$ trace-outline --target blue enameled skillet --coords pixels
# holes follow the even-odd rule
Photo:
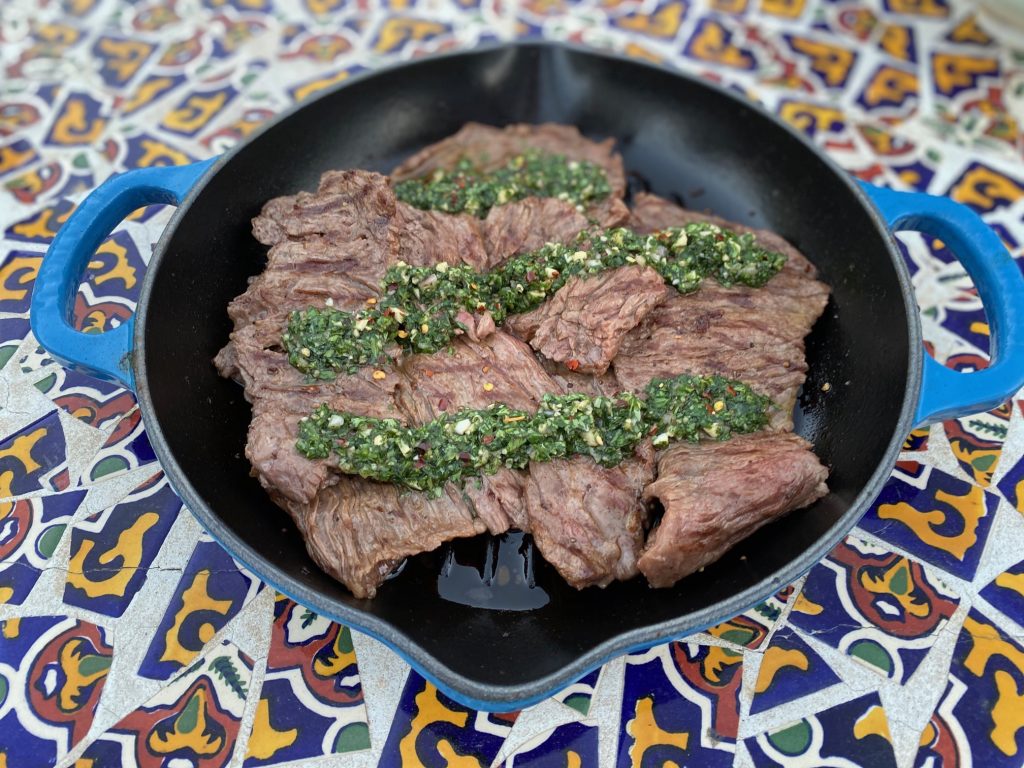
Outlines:
[[[620,57],[556,44],[510,44],[416,61],[352,79],[282,116],[223,156],[185,167],[143,169],[110,178],[84,201],[59,231],[41,267],[31,310],[32,329],[43,346],[64,365],[128,386],[138,397],[150,439],[173,486],[200,521],[232,555],[277,589],[310,607],[383,640],[452,697],[484,709],[511,709],[538,701],[619,653],[699,630],[740,612],[796,578],[827,553],[857,521],[885,482],[905,435],[916,425],[994,407],[1024,384],[1024,279],[994,233],[971,210],[945,199],[862,186],[817,151],[804,137],[737,95],[681,74]],[[470,119],[494,124],[551,121],[578,125],[587,135],[616,137],[627,168],[658,194],[784,235],[807,255],[833,289],[832,301],[808,339],[810,373],[797,413],[799,428],[831,470],[829,496],[754,535],[715,564],[670,589],[652,590],[640,579],[576,592],[541,562],[536,579],[550,599],[542,608],[526,611],[483,610],[442,599],[437,592],[439,553],[418,556],[371,601],[358,600],[314,565],[293,525],[250,476],[243,450],[250,413],[239,386],[218,376],[211,361],[231,330],[225,306],[263,266],[266,249],[251,236],[250,220],[269,198],[315,187],[322,171],[353,167],[387,171],[408,154],[455,131]],[[981,373],[958,374],[934,362],[924,351],[912,287],[891,233],[895,229],[924,230],[948,243],[973,278],[988,311],[994,363]],[[153,202],[177,204],[177,211],[153,253],[134,319],[103,335],[84,335],[68,325],[76,286],[90,255],[126,214]]]

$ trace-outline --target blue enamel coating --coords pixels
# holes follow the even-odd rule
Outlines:
[[[86,334],[75,329],[70,322],[76,293],[85,267],[103,241],[126,216],[136,209],[152,204],[180,204],[194,185],[214,162],[214,158],[185,166],[140,169],[113,176],[90,194],[76,209],[59,230],[41,264],[31,302],[30,317],[32,331],[39,343],[62,365],[102,380],[116,382],[134,391],[134,375],[131,363],[134,317],[116,328],[101,334]]]
[[[947,198],[918,193],[902,192],[861,184],[891,229],[924,232],[943,241],[959,259],[972,279],[983,302],[989,324],[992,364],[984,370],[965,374],[946,368],[927,354],[924,358],[920,399],[915,416],[917,426],[992,409],[1004,402],[1024,385],[1024,279],[1018,266],[994,231],[971,209]]]

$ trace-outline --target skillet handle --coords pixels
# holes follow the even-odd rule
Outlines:
[[[986,369],[966,374],[948,369],[926,354],[924,361],[920,399],[915,416],[916,426],[992,409],[1004,402],[1024,385],[1024,279],[1018,266],[994,231],[971,208],[944,197],[896,191],[862,183],[862,187],[886,220],[890,229],[925,232],[942,240],[960,260],[976,286],[989,320],[991,347],[991,364]]]
[[[134,375],[131,362],[134,316],[113,330],[99,334],[87,334],[77,330],[70,323],[76,294],[84,269],[102,242],[125,216],[138,208],[152,204],[179,204],[217,158],[183,166],[146,168],[115,175],[89,194],[58,231],[41,264],[31,302],[30,317],[31,329],[41,346],[55,359],[66,367],[106,381],[115,382],[134,391]]]

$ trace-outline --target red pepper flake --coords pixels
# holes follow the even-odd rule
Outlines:
[[[481,443],[484,445],[488,445],[495,440],[494,435],[486,435],[481,438]]]
[[[426,377],[431,378],[435,375],[433,371],[429,369],[425,369],[423,372]]]
[[[450,401],[446,398],[440,398],[438,402],[438,406],[441,411],[446,411],[450,405]]]
[[[566,362],[566,368],[572,371],[576,371],[580,366],[580,362],[576,359],[571,359]]]
[[[719,233],[715,236],[716,241],[721,241],[725,239],[723,234]]]
[[[731,396],[735,396],[737,394],[735,390],[731,385],[727,385],[727,388],[726,386],[727,391]]]

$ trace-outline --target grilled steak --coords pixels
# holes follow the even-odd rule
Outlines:
[[[653,378],[684,374],[719,374],[745,381],[779,404],[773,419],[773,428],[792,430],[792,414],[797,392],[806,375],[804,338],[824,309],[830,289],[815,278],[816,270],[801,254],[779,236],[762,231],[754,231],[758,244],[787,254],[786,266],[762,288],[726,287],[707,279],[696,293],[685,295],[673,292],[627,335],[614,362],[615,375],[624,389],[639,390]],[[632,226],[643,233],[700,220],[710,220],[735,231],[753,231],[717,218],[693,213],[652,195],[640,194],[634,206]]]
[[[661,275],[649,268],[629,266],[584,278],[574,278],[537,309],[514,318],[510,327],[547,359],[565,364],[572,371],[599,375],[604,373],[619,350],[628,332],[639,324],[670,293]]]
[[[585,139],[575,127],[555,124],[516,124],[501,128],[475,123],[468,123],[455,134],[425,148],[402,163],[392,173],[392,179],[398,181],[425,176],[437,170],[452,170],[462,158],[467,158],[482,171],[497,170],[511,158],[530,148],[576,160],[585,160],[600,166],[606,171],[612,198],[622,198],[626,190],[625,175],[620,157],[614,150],[612,139],[596,142]]]
[[[635,265],[569,281],[543,305],[496,328],[489,313],[459,315],[466,330],[448,350],[429,355],[392,355],[372,368],[311,383],[289,363],[280,341],[291,310],[326,305],[354,312],[378,295],[385,270],[400,261],[415,265],[464,263],[482,272],[551,241],[567,243],[589,227],[628,225],[644,232],[709,218],[650,195],[640,195],[631,213],[622,202],[626,176],[610,142],[589,142],[574,128],[558,125],[493,127],[469,123],[459,133],[416,154],[387,177],[364,171],[327,172],[316,191],[270,200],[252,223],[255,237],[270,247],[266,268],[228,308],[235,330],[215,361],[220,372],[241,382],[253,410],[246,451],[256,475],[275,501],[292,515],[317,563],[360,597],[370,597],[401,560],[455,538],[516,528],[533,533],[539,552],[574,586],[604,585],[643,572],[654,586],[665,586],[711,561],[762,524],[823,495],[826,472],[804,441],[790,434],[792,403],[806,373],[803,339],[824,307],[828,292],[807,260],[776,234],[755,232],[759,244],[788,254],[787,267],[763,288],[724,288],[709,278],[695,294],[679,295],[655,271]],[[772,425],[777,430],[723,442],[674,445],[658,454],[646,443],[618,467],[606,468],[583,456],[546,462],[445,486],[439,497],[340,473],[330,459],[312,461],[295,450],[299,421],[323,402],[339,411],[421,424],[449,412],[501,403],[532,412],[546,393],[614,394],[625,389],[640,391],[652,379],[682,373],[721,374],[747,381],[781,405]],[[614,194],[581,210],[566,200],[527,198],[492,208],[485,218],[420,210],[397,200],[390,183],[452,167],[465,156],[484,169],[495,168],[531,147],[602,165]],[[666,509],[658,528],[644,542],[651,501]],[[737,489],[736,477],[757,477]]]
[[[568,583],[577,588],[595,585],[604,586],[616,579],[627,579],[637,575],[637,564],[649,515],[641,498],[644,488],[653,478],[653,452],[646,445],[635,457],[614,468],[603,468],[588,457],[582,457],[531,464],[526,485],[526,510],[536,545],[547,561],[555,566]]]
[[[719,558],[727,550],[765,524],[792,510],[806,506],[827,494],[827,470],[822,466],[806,441],[796,435],[762,432],[717,443],[677,444],[662,452],[658,460],[658,478],[644,490],[644,500],[659,500],[665,511],[659,526],[651,533],[637,565],[653,587],[666,587]]]
[[[276,499],[292,516],[303,535],[311,556],[325,571],[345,584],[356,597],[371,598],[390,572],[408,556],[433,549],[446,541],[487,532],[485,524],[474,516],[455,488],[435,500],[422,493],[408,493],[396,486],[373,482],[350,476],[341,476],[335,485],[323,489],[308,503],[297,503],[287,499]]]

